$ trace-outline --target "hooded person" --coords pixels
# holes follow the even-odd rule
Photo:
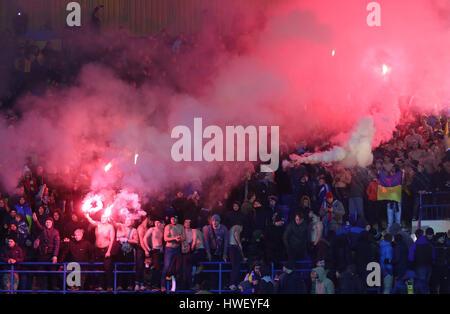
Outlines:
[[[304,217],[303,212],[297,212],[294,217],[294,220],[289,223],[283,235],[283,242],[287,252],[289,261],[301,260],[304,259],[306,252],[308,240],[308,226],[306,222]]]
[[[388,233],[384,236],[384,240],[380,242],[380,261],[381,269],[383,280],[384,294],[389,294],[392,288],[393,280],[393,267],[392,263],[393,259],[393,250],[391,242],[392,242],[392,235]]]
[[[394,236],[397,234],[400,234],[405,245],[409,248],[414,242],[408,234],[402,229],[401,225],[397,223],[393,223],[388,229],[388,232]]]
[[[412,270],[407,270],[403,277],[396,282],[391,294],[428,294],[428,289],[423,281],[416,277],[416,273]]]
[[[394,235],[393,252],[393,258],[392,262],[393,266],[393,273],[395,278],[399,278],[403,277],[406,272],[408,263],[408,248],[401,234],[398,233]]]
[[[241,208],[241,203],[238,201],[234,201],[232,204],[232,209],[226,213],[224,221],[224,225],[229,229],[231,229],[231,227],[235,225],[239,222],[243,223],[246,219],[245,215],[242,213]]]
[[[339,290],[339,294],[362,294],[364,291],[364,287],[363,283],[361,279],[358,275],[356,271],[356,266],[353,264],[349,264],[345,270],[345,271],[341,273],[337,272],[336,276],[338,280]]]
[[[299,273],[295,271],[295,261],[290,261],[283,266],[283,272],[280,276],[275,286],[275,293],[284,294],[307,294],[307,288],[305,283],[303,279]]]
[[[342,228],[343,218],[345,214],[345,210],[343,204],[339,200],[335,199],[332,192],[327,192],[326,195],[325,200],[321,203],[320,214],[324,227],[324,233],[326,236],[329,230],[337,232]]]
[[[432,228],[427,228],[426,235],[418,238],[414,244],[410,247],[408,259],[414,266],[416,276],[428,285],[429,284],[432,271],[432,266],[435,259],[435,248],[431,242],[434,232]]]
[[[334,285],[332,281],[328,278],[327,279],[327,274],[326,270],[322,267],[317,267],[312,269],[311,274],[311,279],[312,283],[311,290],[311,294],[333,294],[335,293],[334,289]]]

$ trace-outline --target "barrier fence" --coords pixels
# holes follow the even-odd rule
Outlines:
[[[450,219],[450,191],[444,191],[442,192],[426,192],[422,194],[419,194],[419,222],[423,220],[445,220]],[[420,227],[420,222],[418,226]]]
[[[67,269],[68,263],[32,262],[23,262],[16,265],[14,264],[0,263],[0,267],[9,267],[9,270],[0,270],[0,275],[3,280],[3,274],[9,274],[10,286],[9,290],[0,290],[0,293],[56,293],[60,294],[77,293],[133,293],[136,291],[118,290],[118,274],[135,274],[135,270],[119,270],[118,266],[135,266],[135,263],[114,263],[114,267],[113,271],[114,281],[113,291],[97,290],[68,290],[66,278],[73,271]],[[50,274],[61,275],[62,283],[62,290],[34,290],[14,289],[14,284],[15,278],[14,274],[26,274],[37,275]],[[205,269],[201,271],[204,273],[218,273],[218,289],[207,291],[220,294],[233,291],[222,288],[223,284],[223,275],[231,272],[231,262],[201,262],[200,265],[208,266],[209,265],[217,265],[216,269]],[[296,272],[302,273],[303,277],[308,276],[313,266],[311,261],[296,261],[301,266],[296,268]],[[22,268],[31,267],[40,267],[51,266],[57,268],[62,267],[62,270],[27,270]],[[105,270],[81,270],[79,274],[103,274]],[[272,278],[283,270],[275,268],[274,263],[271,263]],[[103,263],[77,263],[81,266],[103,266]],[[176,293],[193,293],[196,291],[190,290],[176,290]],[[146,290],[142,290],[138,293],[155,293],[155,291]],[[246,273],[248,270],[241,267],[241,273]],[[168,294],[171,289],[167,289]],[[242,262],[243,266],[247,263]]]

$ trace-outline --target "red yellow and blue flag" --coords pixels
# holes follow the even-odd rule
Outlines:
[[[401,203],[402,181],[402,172],[400,171],[391,176],[388,176],[382,171],[379,176],[379,181],[377,195],[377,200],[386,200],[395,201]]]

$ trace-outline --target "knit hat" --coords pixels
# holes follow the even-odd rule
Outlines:
[[[327,192],[326,195],[327,200],[329,198],[333,198],[334,197],[332,192]]]

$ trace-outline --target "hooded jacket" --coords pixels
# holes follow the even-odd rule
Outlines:
[[[293,221],[289,223],[283,235],[283,242],[287,250],[306,248],[308,236],[308,229],[306,221],[304,221],[298,225]]]
[[[7,263],[9,259],[15,259],[17,263],[20,263],[24,261],[24,255],[23,251],[20,246],[16,243],[14,247],[12,248],[8,246],[10,245],[6,245],[2,252],[1,257],[2,261],[6,263]]]
[[[59,232],[53,227],[50,229],[45,228],[42,232],[39,237],[39,244],[40,252],[46,252],[46,254],[53,256],[58,256],[60,247],[60,239]]]
[[[278,281],[275,287],[275,293],[284,294],[306,294],[307,290],[306,285],[300,274],[293,271],[288,272],[283,272],[280,276]]]
[[[393,250],[393,260],[394,274],[396,277],[400,277],[404,276],[407,270],[408,262],[408,248],[404,241],[403,240],[398,243],[395,243]]]
[[[334,294],[334,285],[332,281],[328,278],[327,278],[325,269],[321,267],[317,267],[313,269],[317,274],[318,276],[314,285],[313,286],[312,294]]]
[[[414,271],[410,270],[409,269],[401,279],[397,281],[392,291],[391,290],[391,294],[408,294],[408,288],[406,282],[408,280],[414,279],[413,280],[413,293],[416,294],[426,294],[428,289],[423,281],[416,279],[416,275]]]
[[[425,266],[432,266],[433,261],[435,258],[435,251],[434,247],[428,240],[425,236],[421,236],[410,248],[409,253],[409,261],[414,263],[416,267]]]
[[[393,275],[393,267],[392,263],[393,257],[393,249],[391,243],[386,241],[381,241],[380,244],[380,262],[382,274],[384,276],[389,275]]]
[[[329,229],[330,230],[332,230],[337,231],[341,229],[342,225],[342,219],[345,214],[345,210],[343,204],[339,200],[335,199],[331,204],[327,204],[329,203],[325,200],[324,200],[320,209],[320,216],[322,217],[322,221],[327,220],[328,220],[329,216],[326,210],[328,206],[332,206],[332,211],[330,216],[331,220],[328,221]]]

